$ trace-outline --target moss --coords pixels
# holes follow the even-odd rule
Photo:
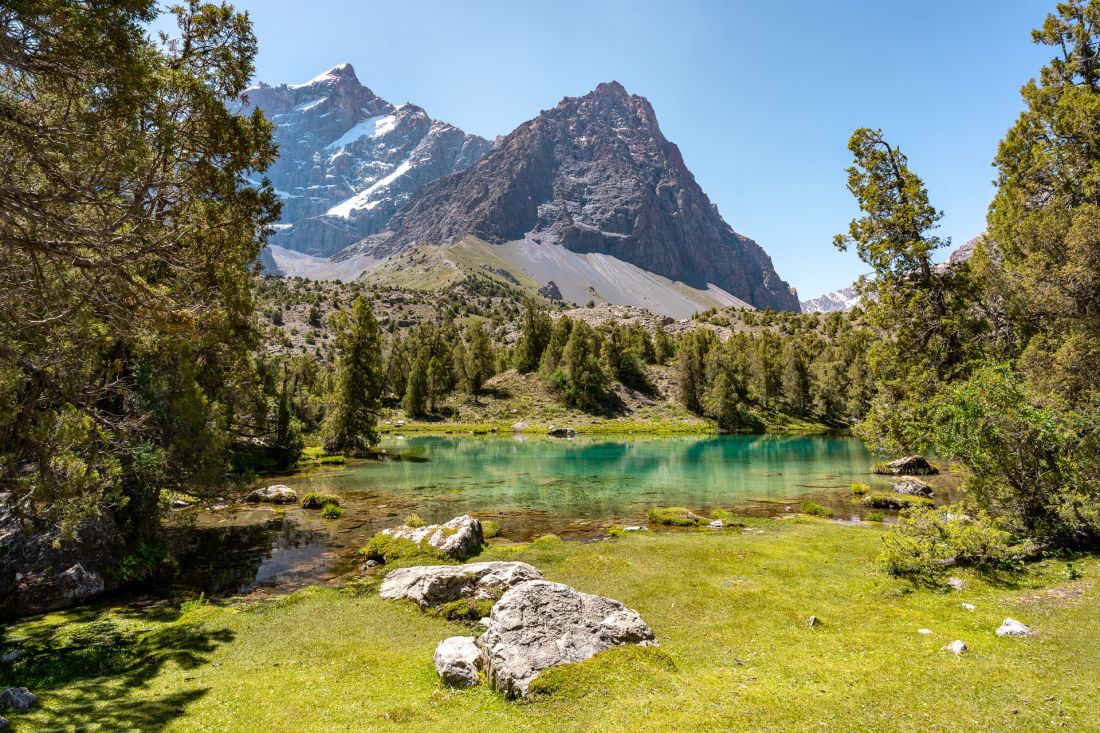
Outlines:
[[[425,526],[426,522],[417,514],[413,513],[405,517],[404,521],[404,525],[413,528],[419,528]]]
[[[898,510],[914,507],[931,507],[935,503],[929,498],[905,495],[883,494],[869,494],[862,499],[860,504],[867,507]]]
[[[882,461],[876,462],[872,465],[872,473],[880,475],[893,475],[893,472],[886,461]]]
[[[360,552],[368,558],[382,563],[389,564],[399,560],[413,560],[431,563],[449,559],[433,547],[425,539],[418,543],[406,538],[396,537],[382,533],[377,533]]]
[[[869,522],[882,522],[885,517],[884,513],[880,511],[873,511],[866,514],[865,520]]]
[[[433,610],[434,614],[451,621],[460,622],[477,622],[482,618],[488,616],[495,602],[489,599],[459,599],[454,601],[442,604]]]
[[[716,509],[711,511],[710,518],[714,520],[720,520],[727,524],[737,516],[725,509]]]
[[[314,492],[310,492],[305,496],[301,502],[302,509],[322,509],[327,505],[334,505],[338,507],[340,503],[339,497],[329,494]]]
[[[500,532],[500,526],[499,522],[492,520],[481,520],[483,535],[485,539],[490,539],[499,536]]]
[[[832,510],[820,504],[810,501],[803,501],[800,505],[800,512],[808,515],[829,518],[833,516]]]
[[[851,485],[851,494],[858,496],[862,496],[868,494],[872,488],[868,484],[861,482],[853,482]]]
[[[322,508],[321,515],[327,519],[332,519],[339,518],[342,514],[343,511],[338,504],[326,503]]]
[[[651,524],[670,526],[697,526],[703,522],[702,518],[684,507],[656,507],[649,509],[646,513],[647,521]]]

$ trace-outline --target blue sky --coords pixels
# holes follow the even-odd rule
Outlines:
[[[235,5],[251,14],[260,45],[256,78],[271,83],[304,81],[339,62],[352,62],[362,83],[392,102],[414,101],[435,117],[490,138],[506,132],[567,96],[583,95],[601,81],[615,79],[652,102],[665,135],[678,145],[699,182],[735,230],[755,239],[772,255],[777,271],[807,298],[848,284],[864,270],[854,254],[837,253],[830,241],[857,211],[845,184],[848,138],[858,126],[879,127],[908,154],[912,168],[926,180],[934,204],[946,212],[940,233],[960,244],[983,230],[994,172],[990,165],[998,142],[1020,111],[1019,87],[1051,57],[1051,50],[1031,44],[1030,32],[1054,6],[1053,0],[885,0],[756,2],[687,0],[498,0],[442,1],[236,0]]]

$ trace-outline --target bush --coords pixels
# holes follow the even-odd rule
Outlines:
[[[880,511],[873,511],[866,514],[865,520],[871,522],[877,522],[881,523],[885,517],[884,513]]]
[[[878,559],[880,563],[889,573],[919,582],[938,585],[949,568],[959,565],[974,567],[984,571],[1011,567],[1015,561],[1009,533],[985,511],[972,512],[960,503],[935,509],[928,507],[916,507],[905,510],[897,523],[884,538],[884,548]]]
[[[339,498],[333,495],[316,492],[309,492],[303,499],[301,503],[302,508],[307,509],[322,509],[327,505],[334,505],[338,507],[341,504]]]
[[[419,528],[425,526],[426,522],[417,514],[413,513],[405,517],[404,521],[404,525],[413,528]]]
[[[861,505],[874,508],[899,510],[911,508],[930,508],[934,506],[934,502],[929,498],[896,494],[870,494],[862,498]]]
[[[331,503],[326,503],[322,508],[322,516],[327,519],[332,519],[339,518],[342,514],[342,509],[339,505]]]
[[[810,501],[803,501],[800,506],[801,513],[820,517],[831,518],[833,514],[832,510],[820,504]]]
[[[486,540],[499,536],[500,532],[500,523],[494,520],[482,520],[481,523],[482,524],[483,536]]]
[[[868,494],[871,488],[868,484],[860,482],[853,482],[851,485],[851,492],[853,495],[862,496]]]
[[[657,507],[647,510],[646,516],[648,523],[669,526],[698,526],[704,519],[683,507]]]

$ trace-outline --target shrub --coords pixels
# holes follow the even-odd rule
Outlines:
[[[339,518],[342,514],[343,510],[339,505],[331,503],[326,503],[322,508],[321,514],[324,518],[331,519]]]
[[[500,532],[500,523],[494,520],[482,520],[481,523],[482,524],[483,536],[486,539],[490,539],[499,536]]]
[[[810,501],[803,501],[800,506],[801,513],[820,517],[831,518],[833,514],[832,510],[820,504]]]
[[[866,514],[865,520],[871,522],[882,522],[885,517],[884,513],[880,511],[873,511]]]
[[[911,508],[930,508],[934,506],[934,502],[929,498],[905,495],[883,494],[869,494],[860,502],[863,506],[881,509],[890,509],[899,510]]]
[[[316,492],[309,492],[303,499],[301,503],[302,508],[307,509],[322,509],[327,505],[334,505],[338,507],[340,503],[339,498],[333,495]]]
[[[860,482],[853,482],[851,485],[851,493],[854,495],[860,496],[868,494],[871,488],[868,484]]]
[[[649,523],[670,526],[697,526],[703,522],[702,518],[685,508],[681,507],[657,507],[647,510],[646,516]]]
[[[404,522],[405,525],[412,528],[417,528],[425,526],[426,522],[417,514],[413,513],[405,517]]]
[[[878,559],[881,565],[891,574],[927,584],[938,584],[949,568],[956,565],[971,566],[984,571],[1009,567],[1015,562],[1011,544],[1011,535],[985,511],[970,512],[964,505],[957,504],[936,509],[929,507],[914,507],[903,511],[898,522],[883,539],[884,547]]]

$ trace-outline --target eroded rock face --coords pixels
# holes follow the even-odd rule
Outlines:
[[[476,600],[484,599],[497,600],[509,589],[523,582],[542,579],[542,573],[529,564],[520,562],[484,562],[453,566],[420,566],[396,569],[388,574],[382,584],[379,593],[382,598],[412,600],[422,607],[432,607],[464,598]]]
[[[10,494],[0,494],[0,616],[22,616],[64,608],[87,600],[105,589],[109,569],[115,565],[125,552],[125,543],[112,515],[105,512],[88,519],[76,530],[74,537],[66,537],[45,518],[40,518],[36,524],[24,523],[10,505]]]
[[[443,684],[452,687],[469,687],[480,683],[479,670],[481,666],[480,650],[474,637],[461,636],[447,638],[439,644],[434,655],[434,664]]]
[[[939,470],[935,467],[925,458],[919,455],[911,455],[894,460],[885,464],[886,470],[877,472],[898,476],[903,475],[916,476],[931,475],[938,474]]]
[[[934,491],[931,485],[913,476],[902,476],[893,484],[893,490],[898,493],[916,496],[929,497],[933,496]]]
[[[770,258],[756,242],[738,233],[727,224],[687,168],[677,147],[662,135],[653,107],[645,98],[630,94],[618,82],[609,82],[582,97],[568,97],[504,137],[478,163],[455,175],[443,177],[419,189],[390,221],[387,229],[356,245],[354,250],[382,258],[422,242],[444,245],[472,235],[494,244],[531,238],[575,252],[607,255],[655,273],[705,290],[710,282],[755,307],[799,311],[798,295],[776,274]]]
[[[410,540],[418,544],[426,541],[430,546],[456,560],[465,560],[479,553],[484,542],[483,528],[479,520],[468,515],[455,518],[441,525],[428,525],[416,528],[403,526],[383,530],[383,534]]]
[[[246,499],[251,502],[283,504],[281,503],[293,503],[297,502],[297,492],[286,485],[278,484],[270,486],[256,489],[249,493]]]
[[[526,696],[531,683],[542,671],[559,664],[582,661],[604,650],[623,644],[656,645],[654,634],[638,614],[617,601],[599,596],[582,593],[563,584],[535,580],[520,584],[507,591],[493,607],[488,628],[479,641],[484,669],[491,684],[507,697]]]

